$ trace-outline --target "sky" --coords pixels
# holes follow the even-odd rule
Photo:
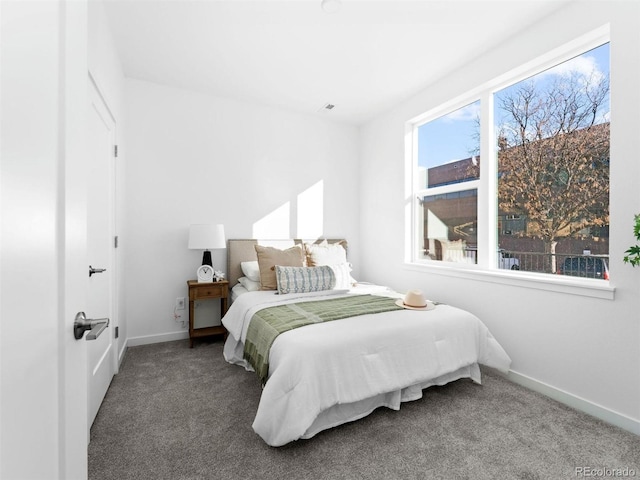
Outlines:
[[[477,119],[480,112],[480,101],[478,100],[449,114],[427,123],[418,128],[418,165],[428,168],[477,155],[479,145]],[[595,67],[597,74],[609,75],[609,44],[605,44],[552,68],[538,74],[534,78],[542,85],[559,75],[565,75],[572,72],[590,73]],[[609,109],[601,114],[604,119],[609,120]],[[496,94],[507,93],[512,86],[504,89]]]

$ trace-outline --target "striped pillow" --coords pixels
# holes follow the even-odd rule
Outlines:
[[[334,272],[331,267],[327,266],[309,267],[303,267],[283,266],[275,265],[276,273],[277,289],[279,294],[313,292],[334,289],[336,284],[336,277]]]
[[[351,268],[350,264],[346,263],[336,265],[329,265],[333,272],[336,277],[336,282],[335,289],[350,289],[356,281],[350,276]]]

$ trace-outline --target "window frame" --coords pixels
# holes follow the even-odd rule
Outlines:
[[[417,131],[420,126],[479,100],[480,104],[480,158],[496,159],[494,116],[494,93],[526,79],[611,41],[609,29],[606,25],[485,83],[410,120],[405,125],[405,159],[406,187],[409,200],[406,216],[405,269],[433,273],[452,277],[486,281],[502,284],[614,300],[615,288],[609,280],[589,279],[533,272],[505,270],[498,268],[497,233],[498,222],[497,207],[497,161],[481,161],[479,179],[460,183],[420,189],[420,178],[417,159],[418,141]],[[457,191],[468,190],[477,189],[478,204],[477,219],[477,264],[468,264],[420,259],[418,253],[421,240],[419,223],[422,196]]]

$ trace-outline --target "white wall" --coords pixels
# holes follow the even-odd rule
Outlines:
[[[358,202],[359,196],[358,131],[355,127],[328,122],[325,118],[290,113],[273,108],[258,106],[137,80],[126,80],[127,123],[126,236],[122,239],[127,249],[124,275],[127,279],[126,308],[130,345],[186,337],[186,328],[174,320],[174,304],[177,297],[187,297],[186,280],[194,279],[203,251],[187,250],[188,228],[191,223],[224,223],[227,238],[288,238],[343,237],[348,239],[353,252],[358,252]],[[214,268],[226,271],[226,251],[213,251]],[[183,310],[181,320],[188,320],[188,310]]]
[[[386,283],[401,291],[414,287],[422,288],[431,298],[468,309],[484,321],[512,358],[513,378],[640,434],[640,269],[622,263],[623,251],[635,242],[632,232],[633,213],[640,213],[640,169],[638,160],[640,123],[638,112],[640,108],[640,4],[628,2],[579,2],[554,15],[426,89],[415,97],[362,127],[360,149],[362,168],[360,236],[363,240],[359,258],[376,260],[362,263],[362,276],[372,281]],[[407,269],[405,265],[404,128],[408,120],[477,86],[604,24],[611,21],[611,86],[612,104],[611,139],[611,283],[616,286],[615,300],[604,300],[446,276]],[[383,198],[378,185],[389,185]]]
[[[115,118],[116,128],[116,140],[121,152],[116,163],[116,234],[122,236],[126,235],[124,231],[124,220],[126,204],[124,188],[124,181],[126,169],[126,163],[124,139],[124,76],[120,62],[110,30],[102,1],[94,0],[88,2],[88,65],[90,74],[93,79]],[[119,337],[116,341],[117,349],[121,360],[126,348],[127,328],[125,305],[125,283],[126,279],[123,275],[124,252],[127,245],[123,245],[116,252],[116,276],[115,309],[110,324],[112,328],[119,327]]]

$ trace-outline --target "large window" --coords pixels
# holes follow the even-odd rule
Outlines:
[[[413,261],[420,262],[464,263],[473,268],[502,269],[609,280],[608,262],[609,246],[609,44],[605,43],[564,60],[540,66],[536,73],[496,88],[488,87],[458,108],[429,115],[413,126],[413,178],[415,205],[413,236]]]

